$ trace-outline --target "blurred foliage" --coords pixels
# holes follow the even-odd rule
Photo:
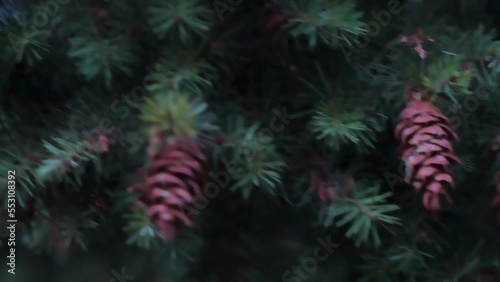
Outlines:
[[[403,12],[391,15],[387,10],[392,1],[356,0],[275,1],[123,0],[20,1],[0,0],[0,174],[16,170],[16,276],[10,275],[4,262],[0,268],[0,281],[111,281],[124,271],[136,281],[230,281],[395,282],[424,281],[491,282],[500,280],[498,211],[491,204],[495,194],[495,175],[499,169],[500,42],[498,36],[500,7],[495,0],[402,1]],[[152,161],[147,154],[149,138],[158,132],[176,140],[192,136],[208,159],[205,182],[219,185],[216,195],[207,195],[195,213],[193,227],[182,227],[174,243],[163,240],[148,215],[133,205],[135,198],[126,188],[144,178]],[[419,87],[449,120],[460,139],[453,145],[463,163],[455,168],[456,183],[449,193],[454,202],[445,205],[440,213],[430,214],[421,209],[421,193],[401,181],[405,172],[399,161],[393,129],[405,104],[404,89],[409,84]],[[1,222],[7,223],[9,198],[6,178],[0,177]],[[318,196],[319,187],[339,196],[329,203],[320,201]],[[9,249],[4,225],[0,226],[0,247]],[[377,35],[369,34],[375,23],[381,29]],[[352,193],[347,185],[357,183]],[[385,179],[389,172],[396,182]]]

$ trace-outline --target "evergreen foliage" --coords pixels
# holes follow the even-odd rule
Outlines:
[[[444,282],[500,282],[500,110],[500,7],[495,0],[375,0],[218,0],[212,1],[190,0],[0,0],[0,201],[0,246],[9,252],[8,230],[2,225],[11,217],[12,186],[15,182],[16,254],[16,275],[10,274],[3,255],[0,281],[112,281],[123,268],[136,281],[234,281]],[[434,209],[427,208],[429,191],[436,194]],[[442,159],[446,156],[461,161],[453,166]],[[438,197],[445,190],[451,201]],[[418,107],[410,104],[414,100],[423,101]],[[443,135],[436,128],[450,130]]]

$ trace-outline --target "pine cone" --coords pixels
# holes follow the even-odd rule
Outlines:
[[[402,119],[395,129],[396,138],[402,142],[400,149],[402,155],[402,159],[405,163],[406,169],[405,181],[413,185],[418,190],[424,191],[423,202],[424,207],[429,210],[435,211],[440,209],[440,195],[445,196],[451,203],[451,200],[445,188],[454,184],[454,180],[450,170],[450,166],[459,161],[452,147],[451,140],[457,138],[456,134],[447,125],[447,117],[439,113],[430,102],[418,99],[411,94],[408,98],[407,106],[400,115]],[[411,91],[408,87],[406,91]]]
[[[192,210],[192,204],[196,196],[201,194],[203,174],[203,167],[205,159],[198,145],[191,139],[187,139],[182,142],[178,142],[171,144],[164,144],[155,154],[151,156],[151,165],[148,170],[145,182],[133,185],[129,188],[129,192],[133,192],[138,191],[143,193],[137,205],[145,209],[148,216],[155,225],[159,233],[166,238],[172,240],[175,236],[177,230],[181,227],[187,225],[191,225],[191,220],[187,211]],[[150,145],[158,145],[158,135],[154,134],[151,139]]]

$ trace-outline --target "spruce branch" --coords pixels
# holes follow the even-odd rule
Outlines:
[[[12,54],[16,63],[22,62],[24,60],[31,66],[35,65],[35,63],[42,61],[44,56],[50,51],[50,47],[47,43],[49,35],[47,31],[36,29],[26,29],[26,25],[30,24],[29,22],[23,21],[23,18],[15,18],[15,19],[8,21],[8,26],[0,29],[0,43],[2,46],[2,53],[7,54]]]
[[[358,267],[364,274],[360,282],[378,281],[382,282],[389,281],[396,281],[397,277],[403,274],[407,280],[405,281],[424,281],[430,268],[429,261],[435,257],[431,255],[419,250],[413,246],[402,244],[397,244],[385,251],[384,251],[378,256],[367,254],[362,254],[361,256],[365,262]]]
[[[1,156],[6,158],[0,161],[0,173],[5,176],[8,175],[7,171],[15,171],[16,175],[16,202],[18,202],[21,208],[26,208],[28,204],[28,200],[36,195],[36,182],[33,175],[32,168],[33,164],[30,159],[26,159],[18,155],[11,154],[8,152],[7,152]],[[1,191],[0,198],[4,207],[7,207],[8,203],[7,177],[0,179]]]
[[[80,35],[69,40],[71,46],[68,52],[69,57],[76,60],[79,73],[85,77],[88,81],[92,81],[96,79],[103,82],[109,88],[115,71],[120,71],[128,76],[132,76],[131,64],[136,60],[130,49],[130,43],[125,37],[120,35],[116,36],[110,36],[103,38],[90,33]]]
[[[39,218],[26,224],[25,231],[20,239],[30,249],[39,254],[46,253],[60,258],[64,258],[68,255],[69,248],[75,245],[84,250],[88,248],[89,241],[87,232],[97,228],[100,225],[92,219],[92,214],[88,213],[83,213],[77,218],[67,216],[63,216],[57,219],[57,224],[54,224],[55,220],[44,218]]]
[[[194,137],[200,132],[208,132],[217,130],[217,127],[213,124],[215,120],[215,116],[207,111],[209,105],[197,98],[190,97],[192,96],[186,93],[173,90],[167,90],[157,94],[152,98],[147,98],[142,109],[141,119],[150,125],[150,132],[153,133],[161,132],[167,135],[172,135],[180,138],[189,136]]]
[[[283,12],[287,18],[284,27],[292,37],[306,37],[310,48],[316,47],[318,39],[333,47],[338,46],[340,42],[344,42],[351,46],[357,41],[356,37],[367,33],[364,23],[360,21],[362,13],[356,11],[355,4],[351,1],[300,1],[295,0],[291,1],[276,1],[278,5],[282,6]]]
[[[362,244],[374,245],[376,247],[380,247],[382,243],[379,232],[379,227],[388,227],[385,225],[400,225],[400,220],[396,217],[388,214],[399,209],[398,205],[390,204],[386,204],[386,199],[393,194],[389,192],[382,194],[378,194],[379,190],[379,185],[364,188],[363,190],[358,186],[355,190],[352,198],[344,198],[337,201],[329,206],[325,216],[322,220],[325,226],[329,226],[334,224],[338,227],[348,226],[345,236],[349,238],[354,237],[357,248]]]
[[[262,136],[257,135],[260,128],[260,123],[254,123],[252,126],[239,130],[228,139],[219,150],[219,154],[229,155],[221,160],[227,165],[226,170],[231,171],[235,183],[229,188],[233,191],[240,190],[244,198],[248,199],[254,189],[262,189],[266,192],[272,195],[276,195],[276,189],[282,182],[282,173],[286,165],[277,152],[276,146],[271,143],[266,139],[262,140]]]
[[[125,227],[123,228],[126,234],[128,235],[127,244],[134,244],[142,248],[148,249],[158,244],[160,240],[160,236],[157,234],[156,229],[154,225],[150,220],[143,209],[136,208],[127,213],[123,217],[126,223]]]
[[[147,90],[150,92],[155,94],[169,88],[177,90],[201,95],[204,91],[213,86],[213,82],[216,81],[217,75],[217,70],[205,60],[199,57],[198,51],[192,50],[174,51],[170,50],[164,54],[158,62],[154,64],[155,68],[154,69],[153,77],[156,82],[147,85]]]
[[[311,130],[316,134],[316,138],[320,140],[324,140],[326,144],[336,150],[340,150],[341,146],[348,144],[355,144],[357,149],[361,152],[367,152],[368,149],[373,148],[376,140],[376,133],[382,130],[380,122],[378,118],[367,113],[361,108],[350,103],[344,99],[339,99],[331,102],[319,104],[316,113],[313,117],[311,123]]]
[[[430,65],[420,79],[425,89],[431,93],[441,93],[445,94],[456,103],[456,95],[469,95],[473,93],[469,89],[472,77],[475,75],[472,69],[464,69],[462,62],[463,58],[459,56],[444,56],[443,58]]]
[[[150,16],[148,21],[154,32],[158,38],[163,39],[167,38],[175,42],[179,42],[183,44],[191,43],[198,38],[203,36],[210,28],[214,21],[213,14],[209,6],[198,0],[181,0],[167,1],[156,0],[147,8]]]
[[[39,165],[35,168],[33,173],[38,183],[44,185],[48,182],[59,182],[64,179],[76,186],[81,185],[82,179],[86,173],[85,164],[91,162],[100,169],[101,163],[100,154],[109,150],[109,136],[105,135],[100,135],[97,140],[85,138],[83,139],[77,134],[62,131],[60,136],[67,136],[67,138],[54,137],[49,140],[43,140],[43,145],[50,155],[42,159]]]

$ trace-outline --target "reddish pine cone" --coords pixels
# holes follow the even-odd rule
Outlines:
[[[145,182],[134,185],[128,188],[129,192],[141,192],[142,196],[138,201],[137,205],[145,209],[148,217],[155,225],[159,233],[166,238],[171,240],[175,238],[176,231],[181,227],[187,225],[191,225],[191,221],[188,212],[193,209],[194,198],[201,193],[203,174],[203,167],[205,159],[200,149],[194,140],[189,139],[184,141],[173,144],[164,144],[155,154],[151,156],[151,165],[148,170]],[[156,143],[155,139],[158,135],[153,135],[151,143]]]
[[[400,151],[402,155],[402,159],[405,163],[406,169],[405,181],[413,185],[418,191],[424,191],[423,202],[424,207],[429,210],[435,211],[440,209],[440,195],[445,196],[451,203],[451,200],[445,188],[447,186],[452,186],[454,182],[450,169],[451,165],[460,161],[452,148],[451,140],[457,138],[456,134],[447,125],[447,117],[439,113],[430,102],[417,99],[413,97],[409,97],[407,106],[400,115],[402,119],[395,129],[396,138],[401,141]]]

